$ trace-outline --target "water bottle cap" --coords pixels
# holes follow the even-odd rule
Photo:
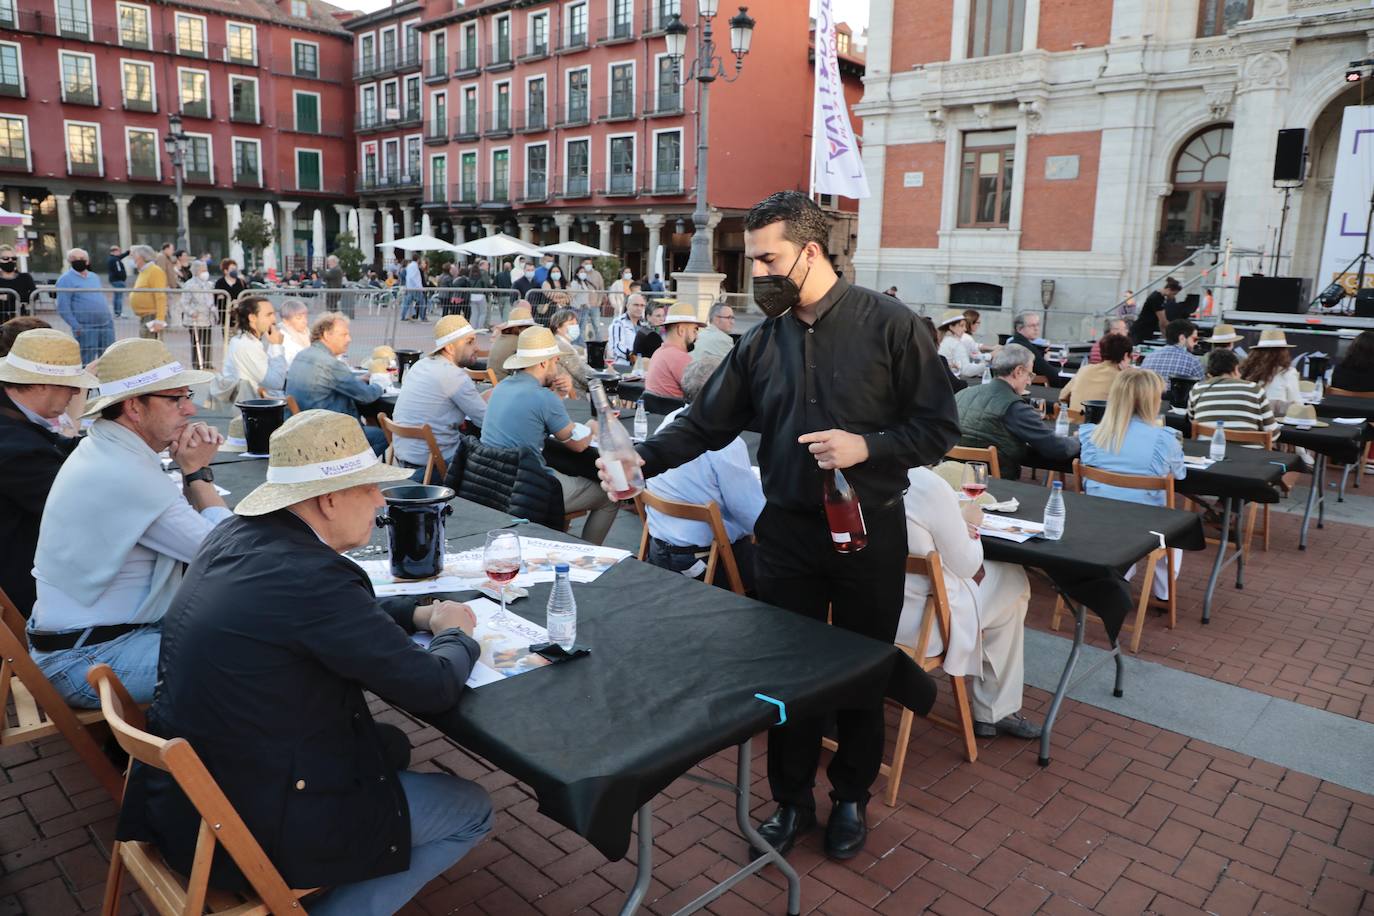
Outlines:
[[[560,563],[556,563],[554,568],[556,574],[561,573],[569,573],[569,564],[561,562]]]
[[[1058,490],[1062,490],[1063,485],[1061,481],[1054,481],[1051,489]]]

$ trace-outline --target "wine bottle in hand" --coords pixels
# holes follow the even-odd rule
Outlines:
[[[867,536],[862,511],[857,494],[839,469],[825,471],[824,484],[824,505],[834,549],[840,553],[853,553],[862,550],[867,544]]]
[[[613,413],[603,386],[597,380],[589,380],[589,391],[597,414],[600,419],[597,445],[610,485],[610,495],[613,500],[631,499],[644,489],[644,480],[638,457],[629,434]]]

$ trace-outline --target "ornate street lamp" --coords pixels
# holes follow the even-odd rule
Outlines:
[[[699,30],[696,56],[683,71],[683,62],[689,29],[675,13],[665,30],[666,49],[680,75],[679,85],[685,86],[695,79],[699,85],[699,103],[696,121],[697,144],[695,209],[691,217],[695,226],[689,259],[684,272],[702,274],[713,272],[708,231],[709,212],[707,202],[708,168],[709,96],[710,84],[719,78],[732,83],[741,73],[744,56],[749,52],[755,20],[748,16],[747,7],[741,6],[738,13],[729,20],[730,34],[730,49],[734,56],[733,74],[727,70],[727,61],[717,54],[717,46],[713,29],[713,21],[718,12],[719,0],[698,0]]]
[[[174,204],[177,218],[176,249],[186,249],[188,245],[186,221],[182,204],[183,178],[188,141],[188,137],[183,133],[181,116],[176,111],[169,114],[169,130],[164,139],[167,151],[172,163],[175,182],[175,199]]]

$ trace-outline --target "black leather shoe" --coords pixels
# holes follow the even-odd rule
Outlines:
[[[814,809],[780,803],[773,815],[762,823],[758,829],[762,837],[780,854],[785,856],[792,848],[799,837],[813,828],[817,824]],[[750,846],[750,854],[753,859],[763,855],[763,850]]]
[[[852,858],[862,849],[866,841],[868,830],[866,822],[866,806],[862,803],[850,801],[836,801],[827,824],[825,840],[825,852],[831,859],[844,860]]]
[[[1040,738],[1042,731],[1041,727],[1017,712],[1010,715],[995,723],[974,722],[974,732],[976,737],[994,737],[998,734],[1004,734],[1029,740]]]

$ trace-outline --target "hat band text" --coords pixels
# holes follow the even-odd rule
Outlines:
[[[266,477],[267,483],[284,484],[306,483],[335,478],[363,470],[378,463],[378,456],[370,448],[365,451],[349,457],[299,466],[273,466],[269,464]]]
[[[138,375],[101,383],[99,390],[101,397],[108,397],[128,392],[175,376],[183,372],[183,368],[179,362],[173,362],[148,371]]]
[[[83,371],[81,365],[59,365],[39,363],[24,358],[11,351],[7,357],[7,364],[12,367],[37,374],[56,377],[71,377],[79,374]]]

